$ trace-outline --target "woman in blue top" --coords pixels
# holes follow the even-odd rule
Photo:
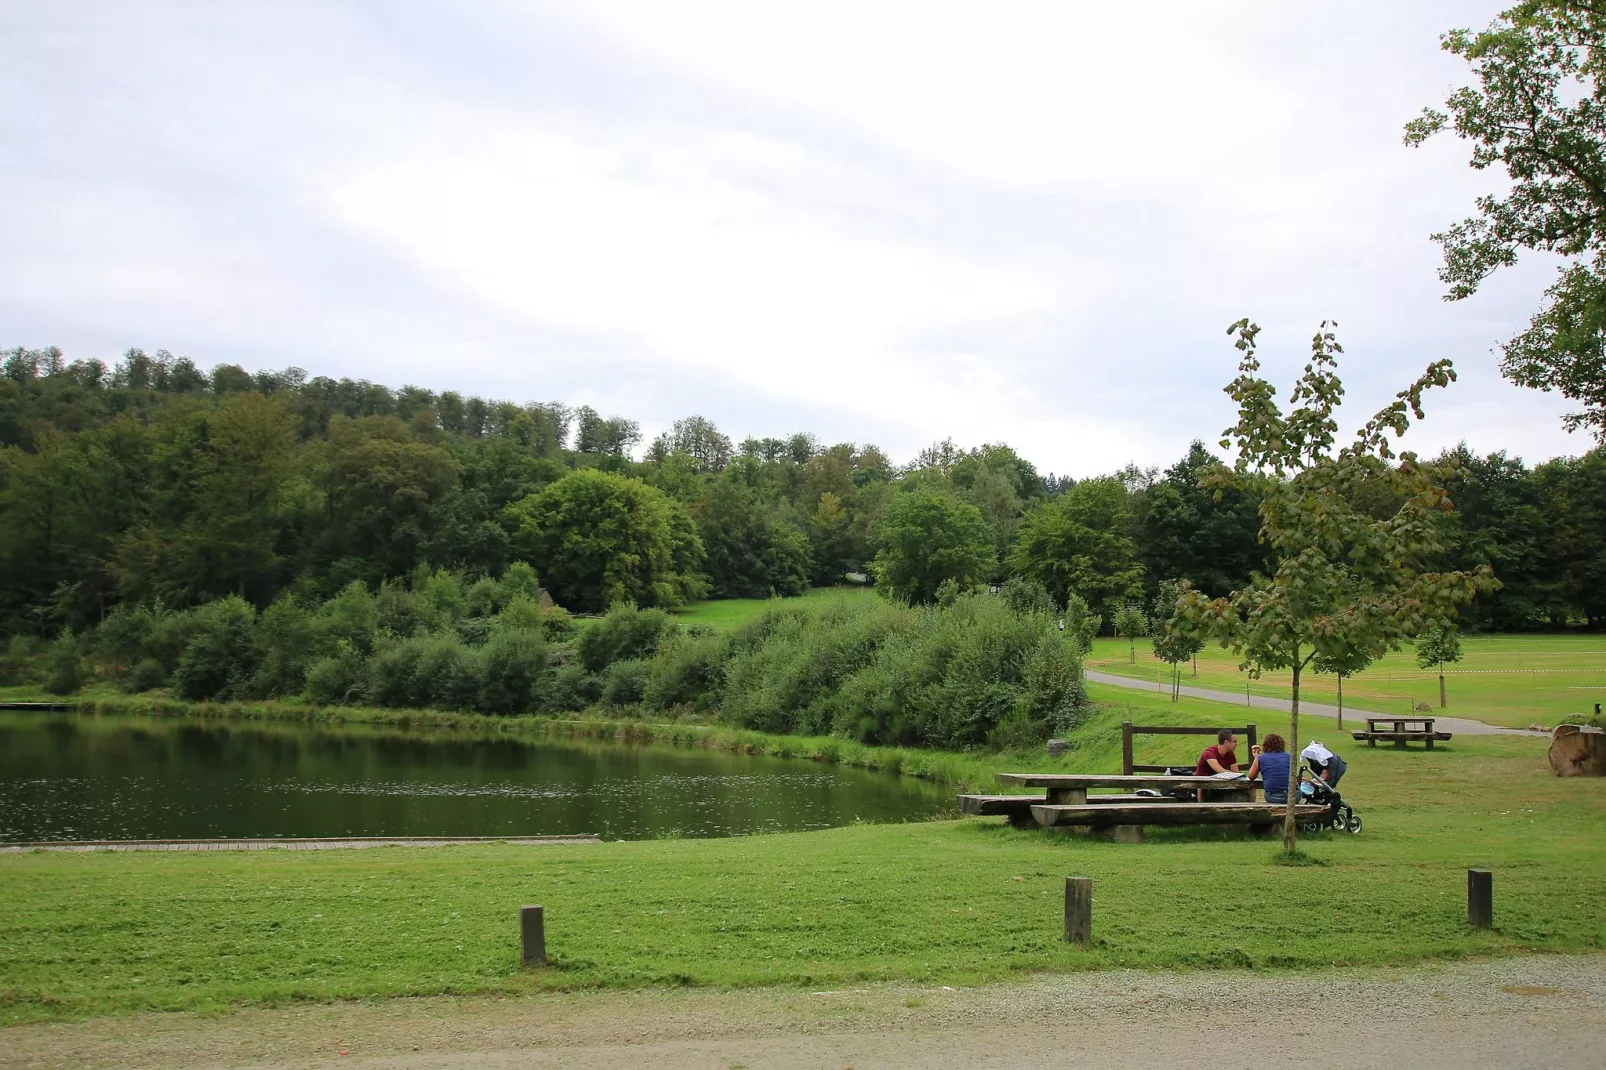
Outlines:
[[[1254,758],[1246,776],[1252,781],[1258,776],[1263,780],[1264,798],[1267,803],[1287,803],[1292,765],[1292,757],[1287,753],[1285,740],[1277,733],[1269,733],[1261,745],[1251,748]]]

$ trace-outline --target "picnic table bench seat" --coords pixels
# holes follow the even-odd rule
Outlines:
[[[1049,805],[1049,798],[1045,795],[1002,795],[960,794],[958,799],[961,812],[968,815],[983,816],[1005,816],[1027,818],[1031,817],[1031,807],[1035,805]],[[1086,797],[1088,805],[1107,805],[1123,803],[1143,804],[1162,803],[1167,801],[1164,797],[1150,796],[1126,793],[1091,794]]]
[[[1033,817],[1041,827],[1080,826],[1098,828],[1121,826],[1220,824],[1271,824],[1283,819],[1287,805],[1280,803],[1231,802],[1171,802],[1163,803],[1097,805],[1087,804],[1051,805],[1037,804],[1030,809]],[[1296,816],[1299,821],[1325,820],[1329,807],[1309,804],[1297,804]]]

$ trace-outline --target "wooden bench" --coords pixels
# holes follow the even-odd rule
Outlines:
[[[1452,733],[1434,731],[1434,717],[1407,716],[1403,717],[1367,717],[1367,730],[1353,730],[1352,737],[1358,741],[1366,741],[1370,747],[1375,748],[1379,740],[1392,741],[1398,749],[1404,749],[1409,741],[1424,741],[1427,750],[1433,749],[1435,741],[1446,741],[1452,738]]]
[[[1042,827],[1079,826],[1094,828],[1109,828],[1120,826],[1222,824],[1270,825],[1282,819],[1286,810],[1285,804],[1244,802],[1172,802],[1157,805],[1148,804],[1084,805],[1034,805],[1031,814]],[[1325,821],[1329,809],[1325,806],[1298,803],[1295,816],[1301,821]]]
[[[1035,805],[1046,805],[1050,802],[1045,795],[997,795],[963,794],[958,796],[961,813],[974,816],[1007,816],[1015,824],[1032,824],[1031,808]],[[1162,797],[1133,794],[1089,794],[1086,802],[1091,805],[1106,805],[1124,803],[1142,804],[1161,803],[1168,801]]]

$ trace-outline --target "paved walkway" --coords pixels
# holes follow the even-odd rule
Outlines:
[[[513,845],[593,844],[602,842],[593,834],[567,836],[485,837],[426,837],[404,838],[372,837],[325,838],[258,838],[170,840],[58,841],[10,844],[0,844],[0,853],[20,853],[38,851],[73,853],[104,851],[228,851],[355,849],[392,846],[403,847],[436,847],[483,843],[503,843]]]
[[[1289,713],[1292,703],[1287,699],[1251,696],[1246,703],[1244,695],[1232,692],[1184,686],[1179,691],[1184,696]],[[1469,735],[1510,735],[1549,738],[1549,733],[1495,726],[1474,720],[1433,714],[1438,730]],[[1088,681],[1146,691],[1156,691],[1155,685],[1149,681],[1087,669],[1085,675]],[[1337,719],[1340,710],[1334,705],[1303,701],[1300,707],[1301,717],[1311,715]],[[1346,706],[1345,712],[1357,727],[1365,727],[1359,722],[1367,716],[1393,716]]]

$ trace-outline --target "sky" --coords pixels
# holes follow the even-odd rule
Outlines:
[[[1459,441],[1536,460],[1588,451],[1593,441],[1561,429],[1568,402],[1502,381],[1495,347],[1527,323],[1555,266],[1532,260],[1492,278],[1472,300],[1444,303],[1432,233],[1463,217],[1500,176],[1469,170],[1467,145],[1447,135],[1418,150],[1402,146],[1402,124],[1467,80],[1465,64],[1437,47],[1443,30],[1486,24],[1504,3],[1374,0],[1348,2],[952,3],[587,0],[583,3],[9,0],[0,18],[0,347],[59,345],[70,357],[114,360],[129,346],[222,362],[525,400],[556,400],[638,419],[649,438],[681,416],[704,414],[734,439],[812,431],[825,442],[875,443],[900,462],[934,441],[1007,442],[1045,471],[1079,476],[1173,463],[1196,437],[1213,443],[1234,416],[1222,389],[1237,367],[1226,325],[1246,315],[1261,324],[1266,369],[1287,392],[1321,320],[1337,321],[1351,430],[1437,359],[1453,358],[1460,375],[1404,444],[1425,453]]]

